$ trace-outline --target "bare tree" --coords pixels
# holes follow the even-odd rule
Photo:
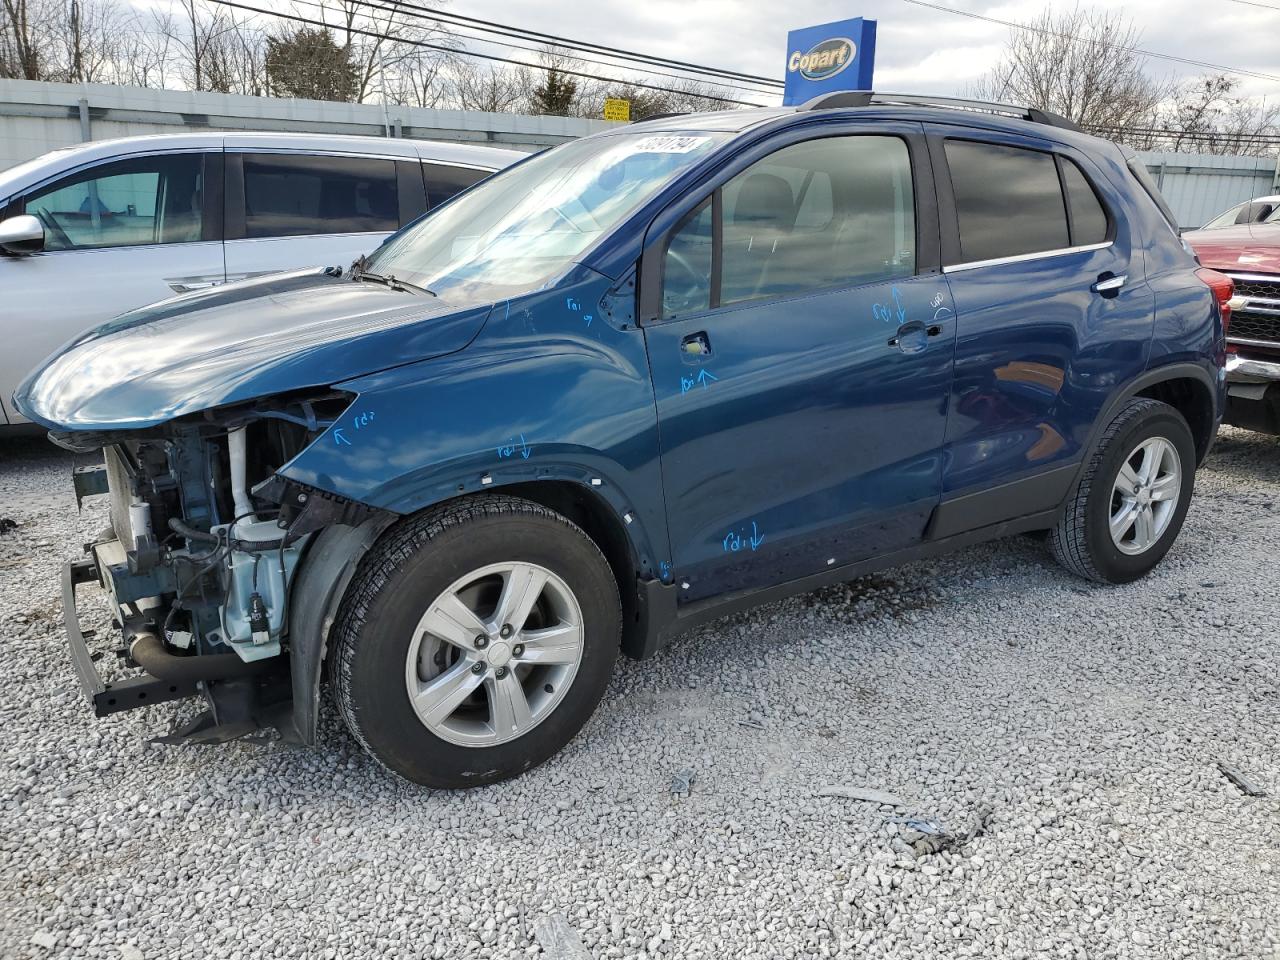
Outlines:
[[[175,32],[172,10],[152,10],[150,20],[139,19],[136,28],[123,36],[119,50],[120,67],[119,82],[129,85],[150,88],[165,88],[178,84],[175,44],[173,38]]]
[[[450,62],[446,72],[450,103],[459,109],[489,112],[514,112],[526,109],[533,82],[526,68],[500,66],[495,64],[478,64],[459,57]]]
[[[67,4],[57,6],[56,31],[61,42],[60,57],[64,78],[72,82],[116,82],[122,79],[123,65],[120,53],[142,29],[137,14],[114,0],[75,0]]]
[[[357,72],[357,103],[373,98],[390,99],[392,90],[406,88],[403,76],[428,70],[435,73],[448,52],[423,46],[451,48],[455,45],[452,37],[431,21],[415,16],[412,11],[400,9],[395,0],[378,7],[371,7],[354,0],[320,0],[319,18],[327,25],[338,45],[348,51]],[[307,6],[306,16],[317,16],[313,6]]]
[[[49,53],[55,41],[55,3],[50,0],[0,0],[4,17],[0,35],[0,77],[34,80],[46,79],[50,61]]]
[[[1018,102],[1056,113],[1073,121],[1111,131],[1130,126],[1147,126],[1170,91],[1168,82],[1151,78],[1143,68],[1143,55],[1137,51],[1141,33],[1123,16],[1078,7],[1058,14],[1049,7],[1020,30],[1011,30],[1003,59],[972,90],[981,99]]]
[[[176,80],[191,90],[262,95],[268,91],[265,67],[266,35],[253,19],[238,19],[236,15],[221,8],[211,8],[195,0],[179,0],[171,15],[155,17],[154,22],[167,42],[166,50],[177,67]]]
[[[1276,154],[1276,139],[1280,134],[1280,104],[1236,96],[1239,81],[1225,74],[1203,76],[1178,86],[1159,112],[1151,134],[1152,146],[1179,151],[1218,154],[1246,154],[1272,156]]]

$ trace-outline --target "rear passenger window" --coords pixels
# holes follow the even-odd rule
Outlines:
[[[400,217],[395,161],[371,158],[334,156],[247,154],[243,160],[246,238],[392,231],[398,229]]]
[[[1051,154],[993,144],[949,140],[944,143],[956,206],[962,262],[975,262],[1066,248],[1071,245],[1065,206],[1055,161]]]
[[[1104,242],[1108,231],[1107,217],[1094,190],[1083,173],[1074,161],[1064,157],[1061,161],[1062,174],[1070,216],[1071,245],[1077,246]]]
[[[430,208],[438,206],[468,187],[489,175],[491,171],[434,163],[422,163]]]

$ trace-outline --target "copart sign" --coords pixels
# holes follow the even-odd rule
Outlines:
[[[800,104],[824,93],[846,90],[872,90],[876,21],[855,18],[848,20],[791,31],[788,37],[788,52],[786,68],[784,105]]]

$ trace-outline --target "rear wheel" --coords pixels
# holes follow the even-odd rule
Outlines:
[[[336,628],[334,687],[342,714],[353,734],[372,755],[405,778],[435,787],[474,787],[513,776],[556,754],[583,726],[599,702],[612,671],[620,639],[620,606],[612,571],[594,543],[567,519],[532,502],[504,496],[486,496],[453,504],[404,521],[369,552],[346,595]]]
[[[1145,575],[1165,556],[1180,530],[1190,503],[1196,462],[1193,436],[1184,418],[1175,408],[1155,400],[1137,397],[1126,404],[1107,427],[1057,525],[1048,534],[1053,555],[1066,568],[1083,577],[1101,582],[1126,583]]]

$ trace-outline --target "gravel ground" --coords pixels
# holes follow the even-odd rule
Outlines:
[[[4,684],[0,780],[0,957],[513,957],[539,954],[534,928],[562,916],[593,957],[729,958],[872,957],[1280,958],[1280,605],[1276,561],[1280,532],[1280,441],[1227,429],[1198,483],[1188,524],[1170,557],[1149,580],[1122,588],[1093,588],[1059,570],[1031,539],[996,543],[763,608],[687,635],[649,664],[623,663],[594,721],[561,756],[514,782],[465,793],[428,792],[395,780],[362,754],[328,708],[319,748],[147,746],[147,737],[166,731],[173,705],[96,721],[78,693],[59,625],[58,566],[104,523],[100,505],[77,517],[67,476],[71,460],[39,442],[8,444],[0,454],[0,513],[19,525],[0,536],[0,663]],[[970,841],[916,858],[907,844],[929,831],[894,819],[928,818]],[[900,808],[817,794],[830,785],[884,790],[902,799]],[[1272,795],[1248,798],[1216,769],[1219,760],[1239,768]],[[694,771],[688,796],[671,794],[673,775]]]

